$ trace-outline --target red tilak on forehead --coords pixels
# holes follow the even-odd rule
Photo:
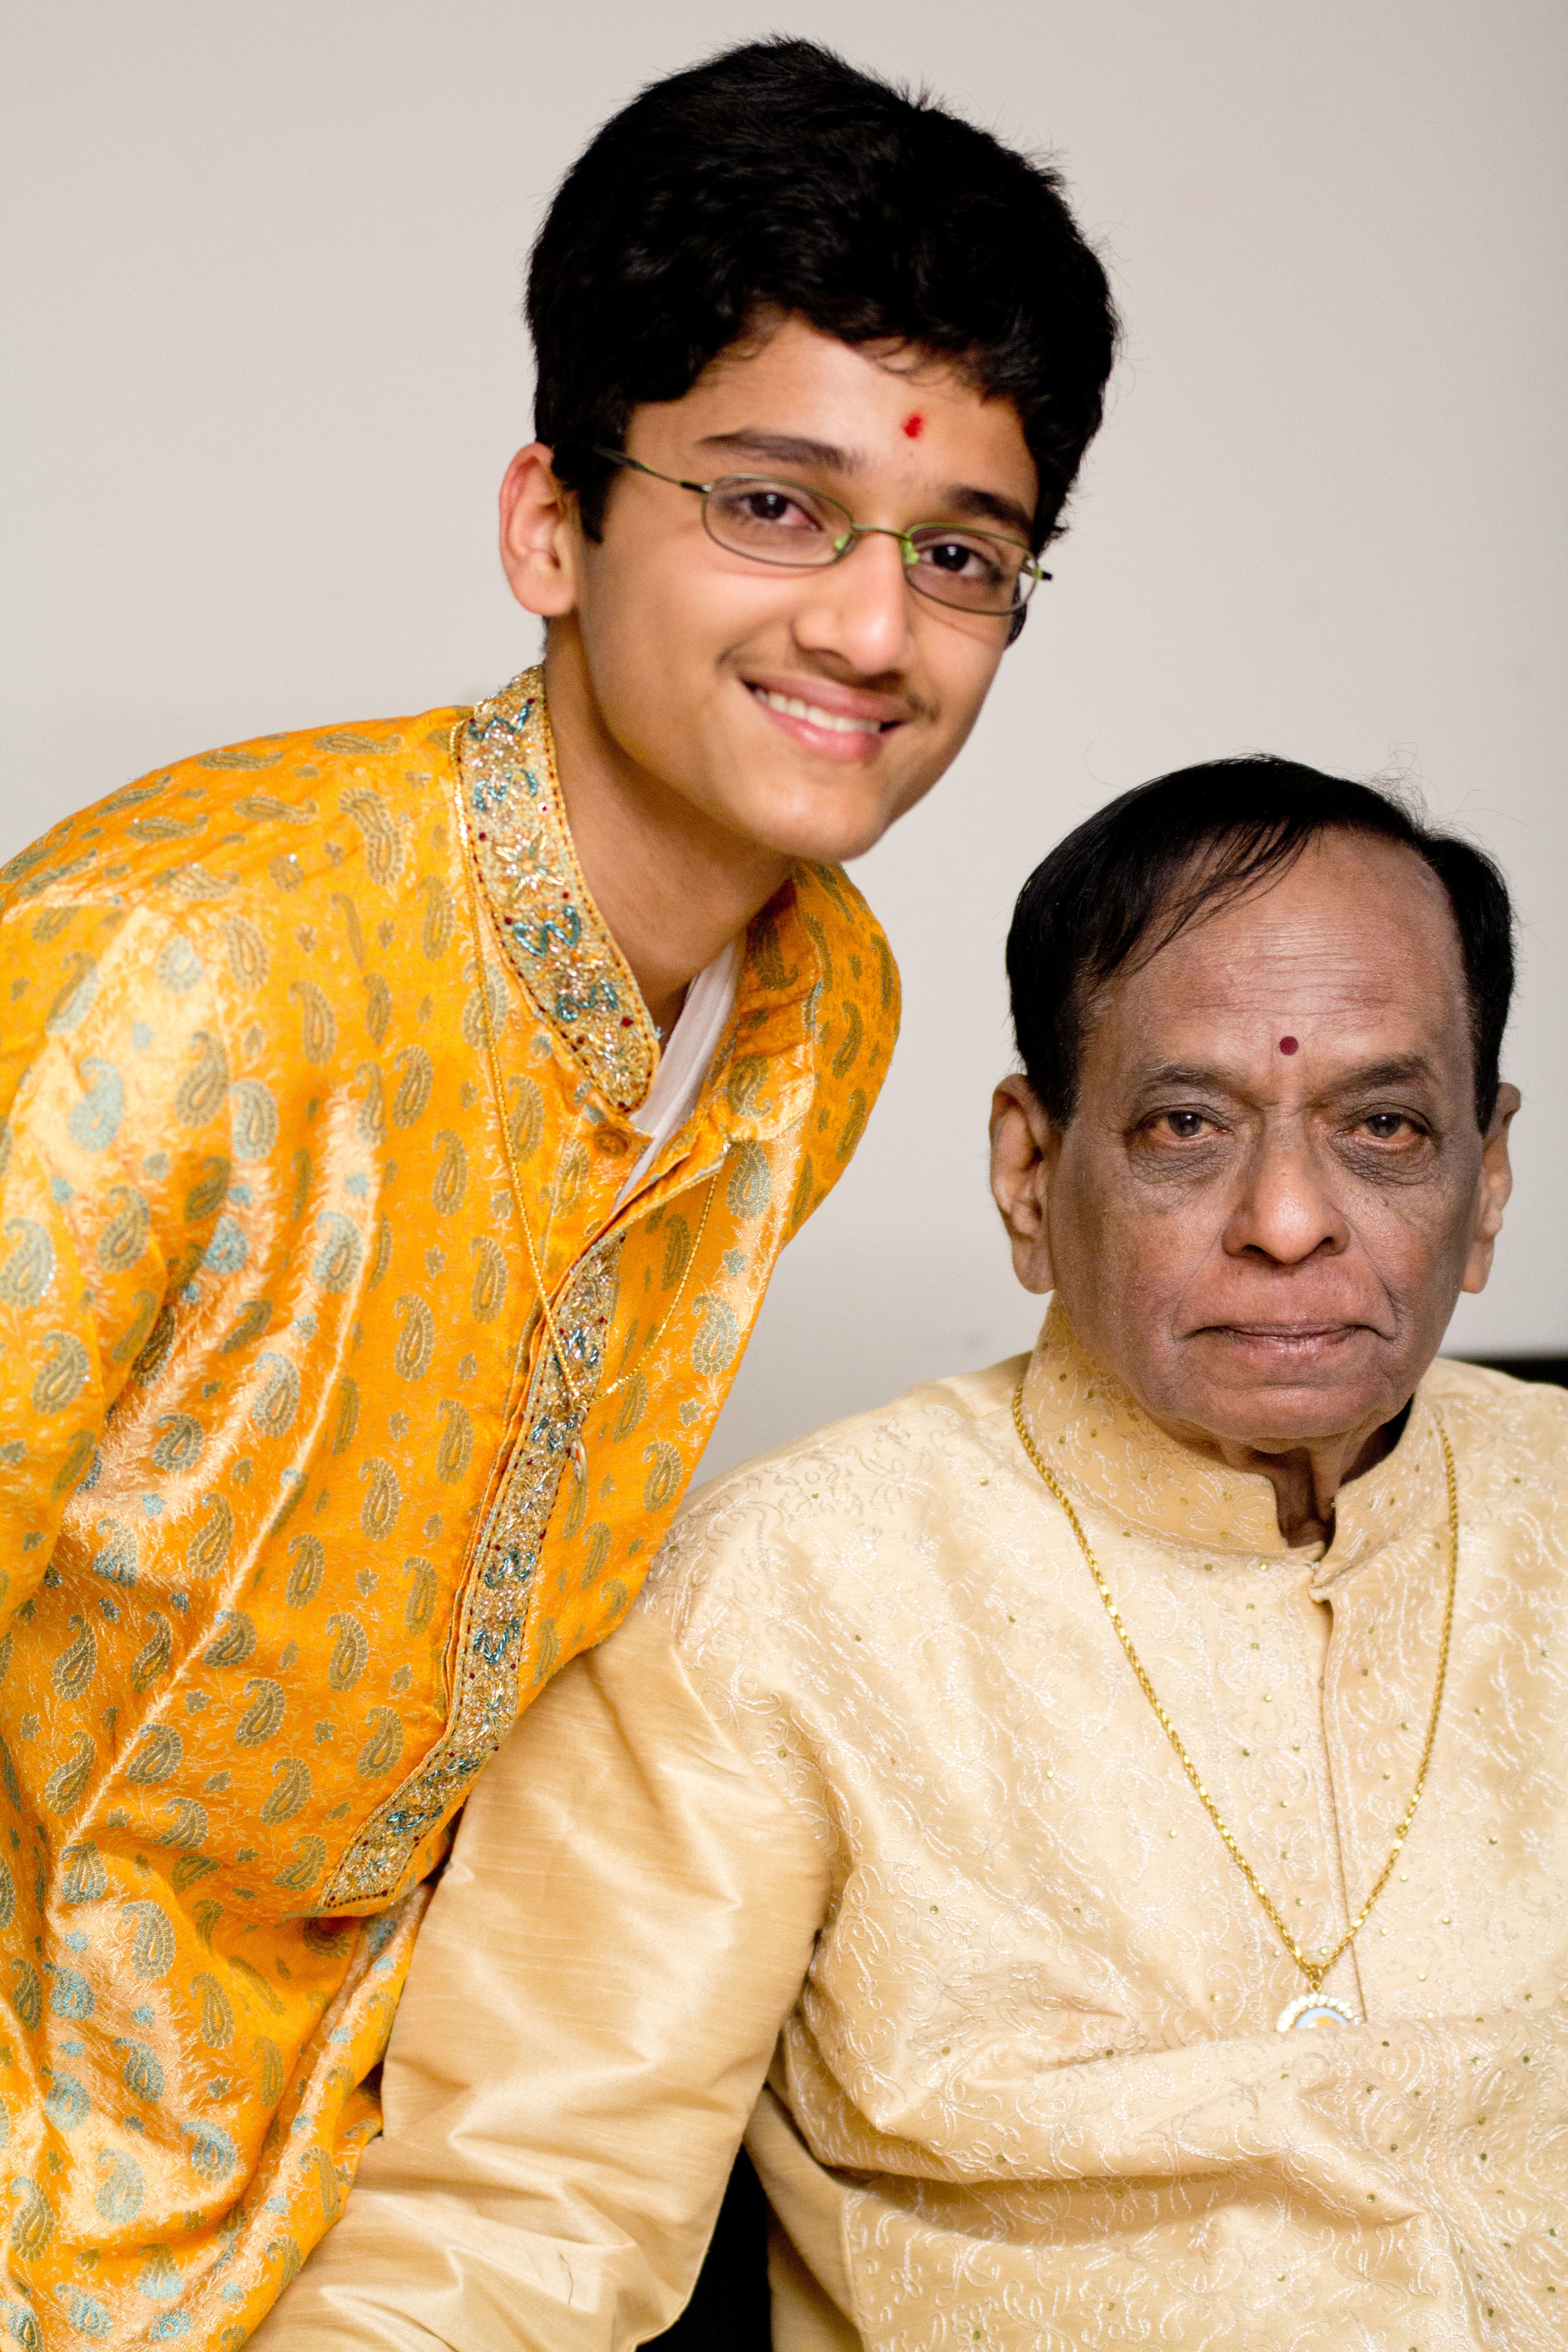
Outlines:
[[[912,412],[904,421],[902,429],[905,435],[911,439],[917,438],[922,431],[925,420],[920,413]]]
[[[1295,1054],[1299,1048],[1299,1040],[1294,1035],[1286,1035],[1279,1040],[1279,1049],[1281,1053],[1288,1055]]]

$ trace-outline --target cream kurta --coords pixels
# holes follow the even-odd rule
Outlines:
[[[1267,1481],[1216,1469],[1163,1437],[1089,1364],[1054,1316],[1027,1372],[1032,1433],[1071,1491],[1140,1651],[1222,1811],[1309,1948],[1333,1940],[1380,1871],[1416,1769],[1434,1682],[1448,1564],[1437,1412],[1458,1460],[1462,1533],[1452,1659],[1428,1789],[1394,1877],[1329,1985],[1365,2022],[1280,2036],[1274,2020],[1303,1983],[1193,1795],[1127,1664],[1064,1517],[1022,1453],[1008,1412],[1016,1364],[933,1385],[734,1475],[686,1508],[624,1633],[562,1675],[479,1783],[419,1945],[385,2064],[385,2137],[368,2150],[346,2213],[255,2340],[268,2352],[368,2346],[610,2352],[668,2326],[689,2293],[742,2126],[776,2214],[774,2340],[782,2352],[1158,2345],[1163,2352],[1560,2347],[1568,2333],[1568,1397],[1448,1363],[1433,1367],[1390,1458],[1342,1493],[1331,1547],[1288,1548]]]

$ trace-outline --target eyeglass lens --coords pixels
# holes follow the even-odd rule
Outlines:
[[[857,536],[850,514],[836,501],[793,483],[755,477],[731,477],[713,483],[704,500],[704,520],[710,535],[724,549],[766,562],[802,568],[831,565]],[[1029,553],[1023,546],[985,533],[931,525],[907,534],[915,560],[908,567],[909,583],[921,593],[953,608],[1000,614],[1017,609],[1035,584],[1034,574],[1024,570]]]

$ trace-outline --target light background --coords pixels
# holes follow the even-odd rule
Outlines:
[[[0,301],[5,318],[0,855],[154,763],[255,732],[404,711],[481,694],[533,656],[537,635],[506,594],[493,553],[492,492],[529,420],[529,360],[516,311],[522,259],[552,185],[594,126],[643,81],[737,37],[807,31],[1065,162],[1079,216],[1110,264],[1129,331],[1113,403],[1055,571],[969,748],[931,800],[858,868],[904,968],[906,1034],[854,1167],[784,1261],[707,1463],[716,1467],[908,1384],[1027,1344],[1036,1305],[1013,1288],[984,1186],[984,1125],[992,1080],[1008,1058],[1000,947],[1019,882],[1058,834],[1112,793],[1193,758],[1263,747],[1348,772],[1406,776],[1503,860],[1523,914],[1524,985],[1508,1063],[1525,1090],[1516,1201],[1491,1290],[1460,1308],[1449,1347],[1481,1353],[1568,1349],[1568,1262],[1559,1216],[1564,1160],[1568,506],[1563,409],[1568,376],[1568,15],[1555,0],[8,0],[0,9]]]

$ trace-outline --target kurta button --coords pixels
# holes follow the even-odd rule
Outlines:
[[[626,1136],[608,1127],[600,1127],[595,1130],[595,1147],[604,1157],[617,1158],[625,1154],[628,1147]]]

